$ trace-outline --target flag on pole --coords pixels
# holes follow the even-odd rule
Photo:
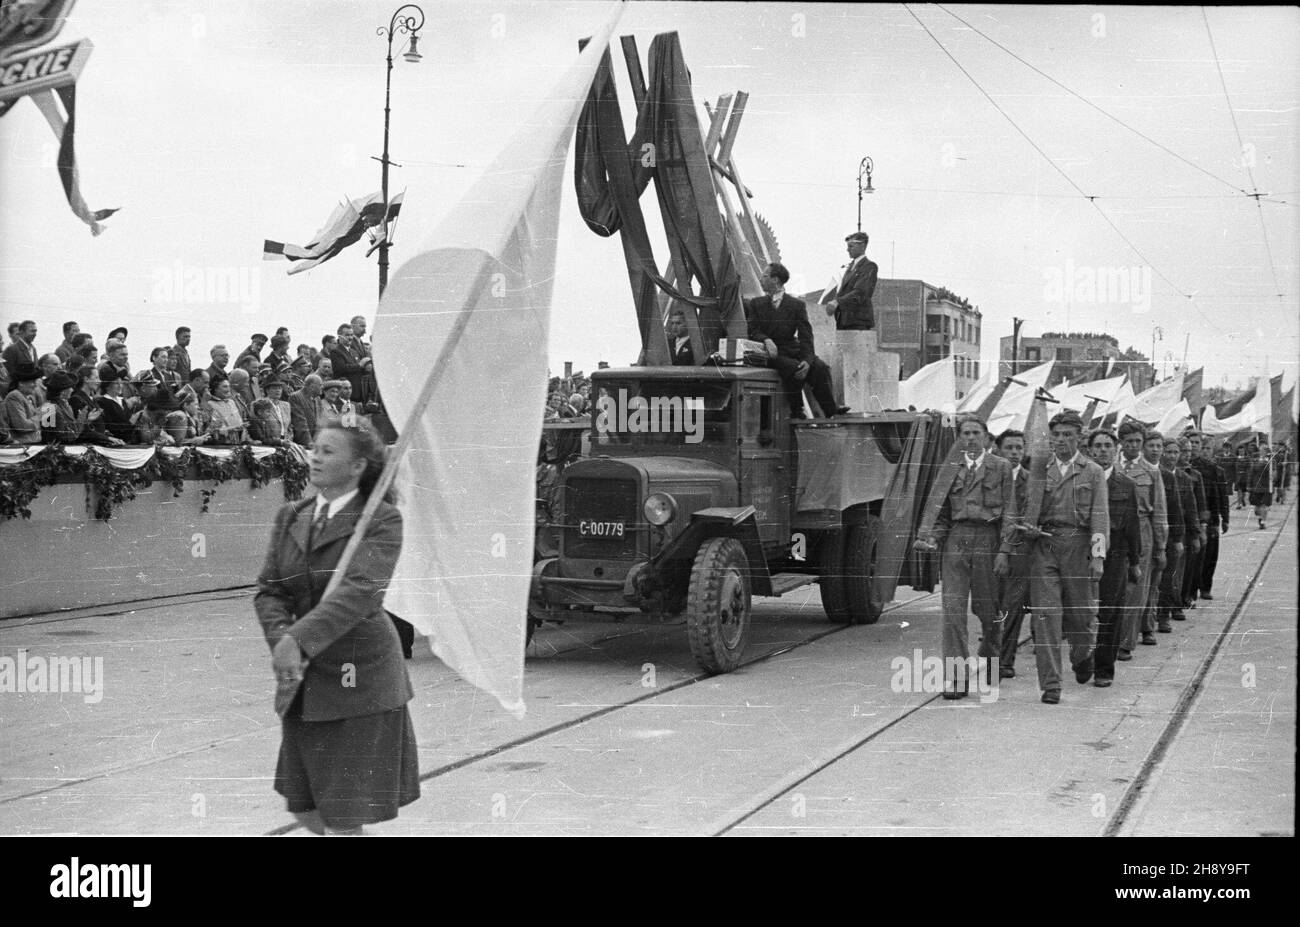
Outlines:
[[[567,151],[583,105],[623,6],[619,4],[605,15],[605,23],[475,185],[411,258],[398,267],[380,302],[373,337],[374,365],[385,404],[406,449],[395,483],[404,519],[404,543],[384,605],[430,636],[435,654],[466,680],[495,697],[509,712],[521,717],[526,625],[535,524],[535,465],[548,383],[547,351],[556,242]]]
[[[405,191],[395,196],[389,203],[381,221],[374,224],[367,228],[367,234],[372,244],[366,253],[366,258],[386,242],[391,242],[392,234],[399,214]]]
[[[347,247],[358,242],[369,226],[381,221],[383,214],[381,194],[377,192],[355,200],[346,199],[337,205],[324,225],[306,246],[301,247],[270,240],[264,240],[263,260],[287,259],[293,263],[288,271],[289,275],[300,273],[318,266],[334,257]]]
[[[1185,398],[1180,398],[1174,406],[1168,410],[1165,414],[1154,426],[1154,430],[1166,439],[1176,438],[1182,435],[1185,430],[1194,425],[1191,409],[1188,402]]]
[[[1129,416],[1147,424],[1161,421],[1182,399],[1185,376],[1184,371],[1179,371],[1175,376],[1144,391],[1137,395],[1131,408],[1126,410]]]
[[[1021,372],[1011,379],[1005,391],[988,418],[989,432],[996,435],[1007,429],[1023,430],[1031,408],[1039,389],[1045,386],[1051,374],[1055,361],[1050,360],[1037,366]]]

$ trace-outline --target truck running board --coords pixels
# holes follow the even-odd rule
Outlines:
[[[818,581],[817,575],[798,573],[779,573],[771,576],[772,596],[780,596],[803,586],[812,584]]]

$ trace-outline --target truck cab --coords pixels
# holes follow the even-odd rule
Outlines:
[[[833,621],[872,622],[879,615],[879,594],[875,588],[873,532],[884,491],[843,493],[840,486],[811,486],[800,480],[800,443],[825,451],[854,441],[883,460],[872,472],[880,483],[892,473],[869,433],[866,417],[791,422],[782,384],[774,370],[749,366],[682,366],[603,369],[592,378],[591,456],[565,467],[551,527],[558,540],[556,554],[537,561],[529,625],[592,615],[675,617],[684,612],[692,651],[706,671],[725,673],[740,663],[747,635],[752,595],[772,596],[821,581],[824,606]],[[844,473],[804,462],[820,483],[846,482]]]

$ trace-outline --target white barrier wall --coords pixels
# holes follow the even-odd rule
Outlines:
[[[185,491],[176,499],[166,481],[157,481],[117,508],[109,522],[96,521],[86,507],[87,491],[83,483],[59,483],[45,487],[31,505],[31,520],[15,519],[0,523],[0,619],[171,595],[247,586],[255,583],[278,508],[285,504],[282,480],[276,479],[254,491],[245,478],[229,480],[218,487],[207,514],[201,513],[201,488],[212,488],[211,481],[187,481]]]

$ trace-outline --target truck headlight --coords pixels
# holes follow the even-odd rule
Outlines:
[[[645,501],[643,508],[643,513],[650,524],[657,526],[662,526],[673,520],[677,514],[677,505],[675,500],[669,493],[652,493]]]

